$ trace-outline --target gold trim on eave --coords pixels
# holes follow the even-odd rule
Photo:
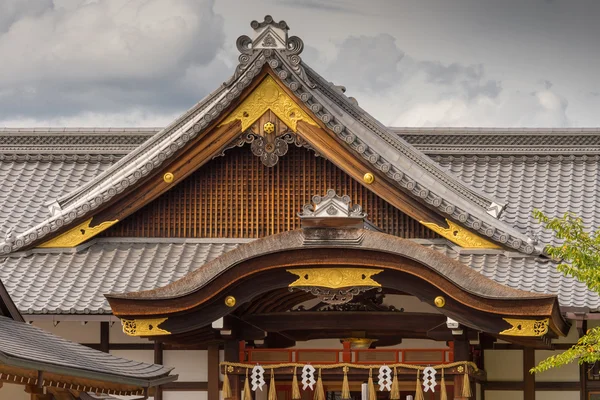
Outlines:
[[[532,320],[508,318],[502,318],[512,326],[512,327],[501,332],[500,331],[500,335],[515,336],[538,337],[543,336],[548,333],[549,325],[549,318],[544,319],[540,320]]]
[[[384,271],[380,269],[347,268],[313,268],[309,269],[291,269],[286,271],[300,277],[288,286],[290,287],[321,287],[335,289],[347,287],[367,286],[374,287],[381,287],[381,284],[372,279],[372,276]]]
[[[157,327],[168,319],[166,318],[157,318],[155,319],[137,319],[133,320],[121,319],[122,324],[124,333],[130,336],[148,336],[167,335],[171,333],[166,330]]]
[[[247,97],[219,126],[228,124],[236,120],[240,120],[242,124],[242,131],[246,131],[249,128],[266,112],[270,110],[293,131],[296,132],[297,122],[301,120],[318,127],[316,122],[304,111],[297,104],[279,85],[269,74],[265,78]]]
[[[419,222],[430,229],[456,244],[464,248],[475,248],[498,249],[502,247],[477,235],[457,224],[447,219],[446,222],[448,224],[448,228],[444,228],[434,223],[421,221]]]
[[[118,220],[108,221],[103,222],[93,227],[89,227],[92,221],[92,217],[86,221],[72,228],[68,231],[38,246],[44,248],[63,248],[74,247],[80,244],[112,226],[118,222]]]

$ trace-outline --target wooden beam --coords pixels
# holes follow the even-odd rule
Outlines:
[[[535,376],[528,371],[535,366],[535,350],[532,348],[527,348],[523,350],[523,363],[524,385],[524,400],[535,400],[535,393],[536,387]]]
[[[108,321],[104,321],[100,323],[100,351],[107,353],[109,352],[110,348],[110,326]]]
[[[252,325],[270,332],[292,331],[296,329],[322,331],[329,330],[381,330],[404,331],[416,331],[424,333],[444,322],[447,318],[441,314],[413,313],[406,312],[352,311],[328,311],[308,312],[287,312],[249,315],[243,319]]]
[[[219,385],[220,381],[219,372],[219,345],[210,345],[208,348],[207,371],[208,371],[208,393],[207,400],[219,400]]]
[[[162,365],[163,363],[163,347],[161,342],[155,340],[154,345],[154,363]],[[154,396],[154,400],[162,400],[163,398],[163,390],[161,386],[157,386],[155,389]]]

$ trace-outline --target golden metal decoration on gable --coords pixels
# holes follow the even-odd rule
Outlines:
[[[499,333],[500,335],[515,336],[538,337],[543,336],[548,333],[549,325],[549,318],[541,320],[516,319],[512,318],[502,318],[507,322],[512,326],[512,327],[503,331]]]
[[[285,124],[293,131],[296,132],[297,122],[301,120],[318,127],[316,122],[304,111],[297,104],[279,85],[269,74],[264,79],[248,96],[219,126],[225,125],[237,120],[242,121],[242,131],[246,131],[253,124],[266,112],[270,110]]]
[[[381,287],[381,284],[372,279],[372,276],[384,271],[381,269],[350,268],[313,268],[311,269],[292,269],[287,271],[299,277],[298,279],[289,285],[289,287],[319,287],[335,289],[350,287],[361,287],[365,286],[372,287]]]
[[[174,178],[174,174],[170,172],[168,172],[164,174],[163,178],[164,182],[169,183],[173,182]]]
[[[419,222],[440,235],[464,248],[475,248],[496,249],[500,249],[500,246],[477,235],[457,224],[447,219],[446,222],[448,224],[448,228],[444,228],[434,223],[419,221]]]
[[[155,319],[137,319],[133,320],[121,319],[122,324],[124,333],[130,336],[148,336],[167,335],[171,333],[166,330],[157,327],[168,319],[166,318],[157,318]]]
[[[74,247],[80,244],[112,226],[118,222],[118,220],[108,221],[103,222],[93,227],[89,227],[92,221],[92,217],[86,221],[74,227],[68,231],[38,246],[44,248],[63,248]]]
[[[373,174],[371,173],[365,173],[363,177],[363,181],[368,184],[370,184],[374,182],[375,178]]]

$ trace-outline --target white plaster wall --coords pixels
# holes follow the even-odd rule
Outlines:
[[[524,400],[524,393],[521,391],[491,391],[487,390],[485,393],[485,400]]]
[[[0,400],[30,400],[30,395],[25,392],[25,385],[20,385],[4,383],[0,390]]]
[[[481,386],[479,383],[476,383],[476,389],[475,396],[476,400],[480,400],[481,399],[481,395],[482,391]]]
[[[170,373],[179,375],[178,381],[183,382],[205,382],[208,380],[207,367],[207,350],[167,350],[163,352],[163,364],[167,366],[176,368]]]
[[[558,391],[536,391],[535,398],[537,400],[580,400],[580,392]],[[487,400],[487,395],[485,399]]]
[[[54,325],[52,321],[34,321],[32,325],[39,327],[58,336],[74,342],[83,343],[100,343],[100,322],[89,322],[85,324],[78,321],[60,321],[56,327]]]
[[[207,392],[202,392],[170,391],[163,391],[163,399],[166,400],[207,400]]]
[[[558,338],[553,340],[552,342],[555,343],[560,343],[575,344],[578,340],[579,338],[578,333],[575,322],[574,321],[570,321],[572,324],[569,331],[567,336]]]
[[[487,373],[487,377],[489,381],[522,381],[524,377],[523,370],[523,354],[522,350],[484,350],[484,368]]]
[[[578,363],[576,362],[557,368],[553,368],[544,372],[535,374],[535,380],[541,382],[555,382],[566,381],[571,382],[573,381],[578,382],[580,379],[580,368]],[[535,350],[535,361],[536,365],[541,361],[550,356],[562,353],[562,351],[540,350]]]
[[[151,350],[111,350],[110,353],[115,356],[132,360],[147,363],[153,363],[154,359],[154,352]]]

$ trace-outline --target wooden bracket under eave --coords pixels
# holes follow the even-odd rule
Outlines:
[[[45,242],[38,246],[42,248],[70,248],[75,247],[102,232],[118,222],[118,219],[103,222],[95,226],[91,227],[92,217],[84,222],[72,228],[66,232],[50,240]]]
[[[447,228],[442,227],[434,223],[430,222],[418,221],[422,224],[452,242],[464,248],[500,249],[500,246],[477,235],[465,228],[447,219],[446,218]]]

